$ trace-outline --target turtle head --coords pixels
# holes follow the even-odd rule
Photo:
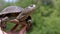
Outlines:
[[[34,9],[36,7],[33,3],[33,5],[26,7],[30,9]]]
[[[33,4],[33,5],[28,6],[27,9],[29,9],[31,11],[35,10],[36,6],[36,5]]]
[[[36,5],[32,4],[34,5],[31,5],[27,7],[24,9],[24,13],[27,14],[33,13],[36,7]]]
[[[24,20],[33,13],[36,7],[34,4],[32,5],[31,5],[25,8],[23,12],[22,10],[22,14],[21,12],[17,17],[17,19],[21,19],[22,22]]]

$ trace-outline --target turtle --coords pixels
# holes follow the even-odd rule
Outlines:
[[[9,20],[14,19],[17,15],[19,13],[23,10],[23,8],[16,6],[9,6],[7,7],[0,12],[0,20],[6,17],[8,17]],[[1,26],[2,28],[6,28],[6,22],[4,21],[2,21]]]
[[[9,6],[4,9],[0,12],[0,18],[3,18],[7,16],[8,17],[11,19],[11,18],[21,19],[22,17],[30,16],[30,15],[33,11],[35,9],[35,5],[30,5],[32,6],[29,6],[24,9],[20,7],[16,6]],[[19,15],[19,16],[18,17],[18,15]],[[16,17],[17,17],[18,18],[16,18]],[[24,19],[25,18],[23,18],[23,19]]]
[[[33,14],[33,10],[35,10],[35,5],[33,5],[35,4],[31,5],[25,8],[20,7],[16,6],[9,6],[4,9],[0,12],[0,18],[3,18],[8,17],[10,19],[8,20],[16,19],[20,21],[24,21],[24,20],[28,23],[30,20],[31,22],[31,16],[30,16],[32,12]]]

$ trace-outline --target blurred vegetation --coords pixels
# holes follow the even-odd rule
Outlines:
[[[33,24],[33,28],[31,32],[27,33],[28,34],[60,34],[60,0],[18,0],[17,2],[13,3],[14,2],[9,3],[8,1],[8,3],[3,1],[4,0],[0,0],[1,6],[3,7],[0,7],[1,10],[6,7],[9,6],[14,5],[19,6],[24,8],[31,4],[35,4],[36,5],[36,9],[34,13],[32,15]],[[4,2],[1,2],[2,1]]]

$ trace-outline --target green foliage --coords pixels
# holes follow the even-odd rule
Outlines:
[[[33,28],[32,31],[26,34],[60,34],[60,0],[52,0],[50,1],[48,0],[50,2],[48,3],[49,5],[43,5],[44,2],[41,1],[41,0],[20,0],[14,4],[14,5],[23,7],[24,8],[27,6],[31,4],[35,4],[36,5],[36,9],[35,12],[33,13],[33,15],[32,15],[32,20],[33,20]],[[5,6],[9,6],[10,4],[7,3]],[[47,2],[46,2],[47,3]],[[50,3],[51,2],[51,3]],[[50,4],[49,3],[50,3]]]

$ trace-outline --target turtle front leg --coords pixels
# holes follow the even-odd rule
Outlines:
[[[26,19],[27,26],[28,25],[26,29],[28,31],[32,29],[32,24],[33,26],[32,21],[32,20],[31,16],[27,16],[29,17]]]

